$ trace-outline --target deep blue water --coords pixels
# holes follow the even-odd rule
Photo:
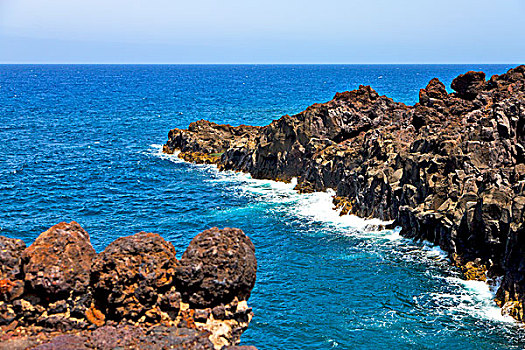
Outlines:
[[[0,65],[0,234],[24,239],[29,245],[40,232],[61,221],[77,221],[90,233],[93,245],[99,251],[116,238],[143,230],[160,233],[174,244],[180,256],[194,235],[211,226],[242,228],[254,241],[259,267],[257,283],[250,300],[256,315],[242,342],[266,349],[515,349],[522,348],[524,333],[514,323],[501,318],[485,285],[477,282],[463,282],[435,248],[399,238],[395,232],[364,232],[362,222],[354,218],[340,218],[330,210],[330,194],[297,195],[289,185],[253,180],[242,174],[219,173],[212,167],[187,164],[159,152],[172,127],[185,127],[192,121],[203,118],[222,123],[264,125],[284,114],[297,113],[313,103],[328,101],[337,92],[356,88],[361,84],[369,84],[380,93],[409,104],[416,103],[419,90],[433,77],[438,77],[448,86],[455,76],[468,70],[483,70],[489,75],[502,73],[513,65],[397,65],[205,66],[164,66]]]

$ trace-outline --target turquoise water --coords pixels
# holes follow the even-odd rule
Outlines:
[[[502,73],[513,65],[480,65],[335,66],[331,65],[293,66],[28,66],[0,65],[0,234],[24,239],[29,244],[41,232],[57,222],[76,220],[90,233],[93,245],[99,251],[116,238],[142,230],[160,233],[174,244],[180,256],[194,235],[211,226],[242,228],[255,242],[259,264],[257,284],[250,300],[256,315],[242,341],[264,349],[520,349],[525,340],[524,333],[515,323],[502,317],[490,298],[490,290],[481,282],[464,282],[436,248],[400,238],[396,231],[368,232],[363,221],[352,217],[340,217],[331,210],[330,193],[297,195],[291,185],[255,180],[243,174],[220,173],[213,167],[188,164],[159,152],[172,127],[185,127],[192,121],[203,118],[222,123],[264,125],[284,114],[297,113],[313,103],[327,101],[337,92],[356,88],[361,84],[369,84],[380,93],[409,104],[416,103],[419,90],[433,77],[439,77],[447,86],[455,76],[468,70],[484,70],[488,75]]]

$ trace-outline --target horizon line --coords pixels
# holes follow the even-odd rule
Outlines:
[[[161,62],[82,62],[0,62],[0,65],[477,65],[516,65],[518,66],[524,63],[500,62],[410,62],[362,63],[358,62],[352,63],[337,62],[331,63],[307,63],[303,62],[295,63],[277,63],[269,62],[249,63],[245,62],[207,63],[192,62],[187,63]]]

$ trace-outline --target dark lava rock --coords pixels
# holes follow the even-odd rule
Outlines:
[[[147,317],[152,318],[160,317],[158,310],[163,309],[167,311],[174,310],[178,312],[179,304],[179,298],[176,291],[172,290],[174,270],[178,264],[173,245],[157,234],[141,232],[132,236],[120,238],[113,242],[95,259],[92,270],[92,283],[99,308],[111,318],[116,320],[127,319],[136,320],[147,313]]]
[[[18,297],[23,294],[24,289],[24,285],[22,273],[21,256],[23,251],[26,247],[25,243],[22,240],[9,238],[0,235],[0,301],[9,301]]]
[[[17,279],[21,274],[21,255],[23,251],[26,247],[25,243],[19,239],[8,238],[0,235],[0,279]]]
[[[213,307],[223,303],[228,303],[236,297],[240,300],[247,300],[255,283],[257,265],[254,246],[250,239],[240,229],[228,228],[223,229],[213,228],[201,233],[194,238],[180,260],[181,266],[178,270],[177,279],[184,299],[194,306],[201,307]]]
[[[90,281],[90,268],[96,253],[91,245],[88,233],[76,222],[67,223],[62,222],[42,233],[23,253],[25,280],[28,286],[33,290],[43,296],[55,298],[72,293],[81,293],[86,291]]]
[[[428,84],[426,88],[420,90],[419,96],[419,100],[420,104],[425,105],[432,104],[432,101],[440,100],[444,100],[448,95],[445,85],[437,78],[433,78]]]
[[[227,149],[234,147],[240,143],[245,143],[253,137],[260,127],[242,125],[235,127],[228,125],[221,125],[204,120],[200,120],[190,124],[187,130],[174,129],[170,131],[170,142],[164,146],[164,152],[171,153],[176,149],[180,150],[184,153],[206,152],[208,154],[220,154]],[[199,140],[199,142],[194,141]]]
[[[457,77],[453,80],[451,84],[451,88],[457,92],[459,97],[471,100],[475,98],[481,91],[485,85],[485,72],[480,72],[470,71]]]
[[[525,260],[524,256],[525,164],[525,66],[519,66],[501,75],[492,76],[487,83],[483,72],[468,72],[454,79],[451,86],[457,92],[448,94],[440,80],[434,79],[420,93],[420,102],[413,106],[407,106],[380,95],[367,85],[356,90],[337,94],[331,101],[313,105],[293,116],[286,115],[259,129],[248,143],[230,135],[222,135],[229,138],[225,144],[236,145],[223,150],[223,155],[217,161],[219,169],[249,172],[254,178],[288,181],[295,177],[297,181],[296,189],[302,192],[322,191],[330,188],[335,190],[335,205],[344,213],[390,220],[402,227],[401,235],[419,240],[427,240],[440,246],[462,270],[466,278],[487,279],[504,276],[496,299],[505,312],[525,321]],[[168,143],[170,150],[197,149],[206,156],[217,149],[207,149],[214,134],[209,129],[200,133],[177,129],[177,139],[170,133]],[[205,299],[196,294],[195,302]],[[222,128],[209,123],[208,128]]]

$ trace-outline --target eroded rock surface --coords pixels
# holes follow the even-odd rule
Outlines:
[[[171,243],[167,242],[157,234],[141,232],[132,236],[120,238],[113,242],[102,252],[96,257],[92,270],[92,283],[98,304],[106,316],[116,320],[128,319],[137,320],[143,316],[151,320],[160,320],[162,316],[161,312],[173,312],[177,315],[179,309],[180,295],[174,288],[174,270],[178,265],[175,249]]]
[[[143,232],[117,239],[98,255],[91,246],[88,233],[76,222],[58,224],[43,233],[27,249],[22,241],[0,236],[0,274],[0,349],[114,349],[119,348],[144,349],[234,349],[250,322],[253,314],[247,302],[256,277],[255,249],[251,241],[241,230],[228,228],[221,230],[216,228],[203,232],[194,239],[179,262],[173,245],[157,234]]]
[[[76,222],[58,224],[41,234],[22,254],[24,275],[25,280],[29,287],[39,295],[54,298],[71,293],[83,293],[90,284],[90,271],[93,259],[96,253],[91,245],[88,233]]]
[[[163,148],[164,152],[170,154],[177,150],[180,151],[179,157],[185,160],[197,163],[216,164],[226,149],[233,149],[237,147],[242,147],[246,145],[253,145],[253,139],[260,127],[242,125],[237,127],[233,127],[229,125],[221,125],[204,120],[201,120],[190,124],[187,130],[174,129],[170,131],[168,143]]]
[[[9,301],[19,296],[23,293],[24,287],[21,258],[21,254],[26,247],[25,243],[22,240],[9,238],[0,236],[0,301]]]
[[[213,307],[221,303],[229,303],[236,297],[243,300],[248,299],[255,282],[255,274],[257,267],[255,255],[255,248],[249,238],[239,229],[228,228],[221,230],[213,228],[196,235],[182,256],[180,272],[177,279],[180,284],[180,289],[191,305],[201,307]]]
[[[335,205],[344,213],[395,221],[402,229],[402,235],[432,242],[448,252],[453,262],[462,268],[467,278],[484,279],[504,276],[497,298],[504,312],[524,321],[525,283],[525,242],[524,238],[525,187],[525,66],[519,66],[501,75],[496,75],[486,81],[484,72],[468,72],[454,79],[451,87],[455,92],[449,93],[438,79],[433,79],[419,94],[419,103],[410,107],[378,94],[369,86],[361,86],[358,90],[336,94],[333,100],[323,104],[315,104],[295,116],[286,115],[266,126],[252,130],[249,138],[225,134],[210,147],[210,141],[223,126],[206,123],[206,128],[172,131],[165,147],[170,152],[189,149],[197,150],[204,156],[214,153],[219,168],[249,172],[255,178],[289,181],[297,177],[297,189],[303,193],[331,188],[336,191]]]

